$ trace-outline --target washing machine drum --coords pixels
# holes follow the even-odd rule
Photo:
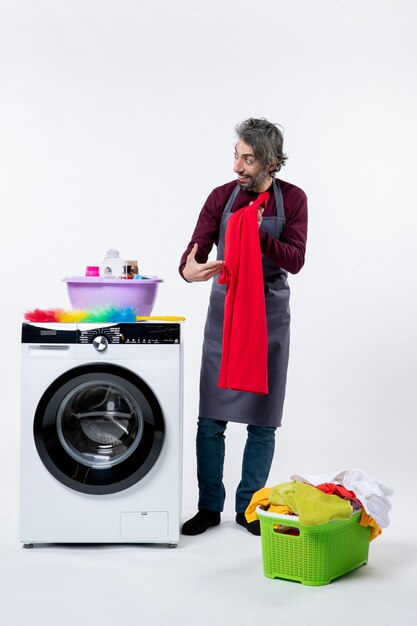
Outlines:
[[[97,364],[74,368],[58,378],[44,393],[37,408],[34,421],[34,436],[37,449],[41,459],[53,476],[72,489],[91,494],[107,494],[123,490],[141,480],[154,465],[161,451],[164,438],[164,421],[161,407],[155,395],[148,385],[137,375],[125,368],[113,365]]]

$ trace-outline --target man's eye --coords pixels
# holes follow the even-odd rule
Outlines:
[[[245,158],[245,163],[249,165],[252,165],[253,164],[253,160],[248,158],[246,160]]]

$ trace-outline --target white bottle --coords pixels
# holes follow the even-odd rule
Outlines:
[[[109,249],[106,254],[106,256],[100,265],[100,277],[105,278],[119,278],[123,271],[123,262],[119,255],[119,251],[115,249]]]

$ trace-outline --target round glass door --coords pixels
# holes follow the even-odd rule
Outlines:
[[[53,475],[66,485],[79,491],[98,494],[120,491],[137,482],[151,469],[159,455],[164,438],[164,424],[161,408],[154,394],[141,378],[124,368],[111,365],[97,364],[75,368],[57,379],[45,392],[37,408],[34,424],[34,434],[36,447],[44,464]]]

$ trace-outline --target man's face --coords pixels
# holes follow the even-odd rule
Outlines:
[[[238,181],[241,188],[245,190],[265,191],[263,183],[267,182],[267,188],[270,182],[270,167],[262,165],[255,157],[253,148],[244,142],[240,140],[235,147],[234,167],[233,170],[238,176]]]

